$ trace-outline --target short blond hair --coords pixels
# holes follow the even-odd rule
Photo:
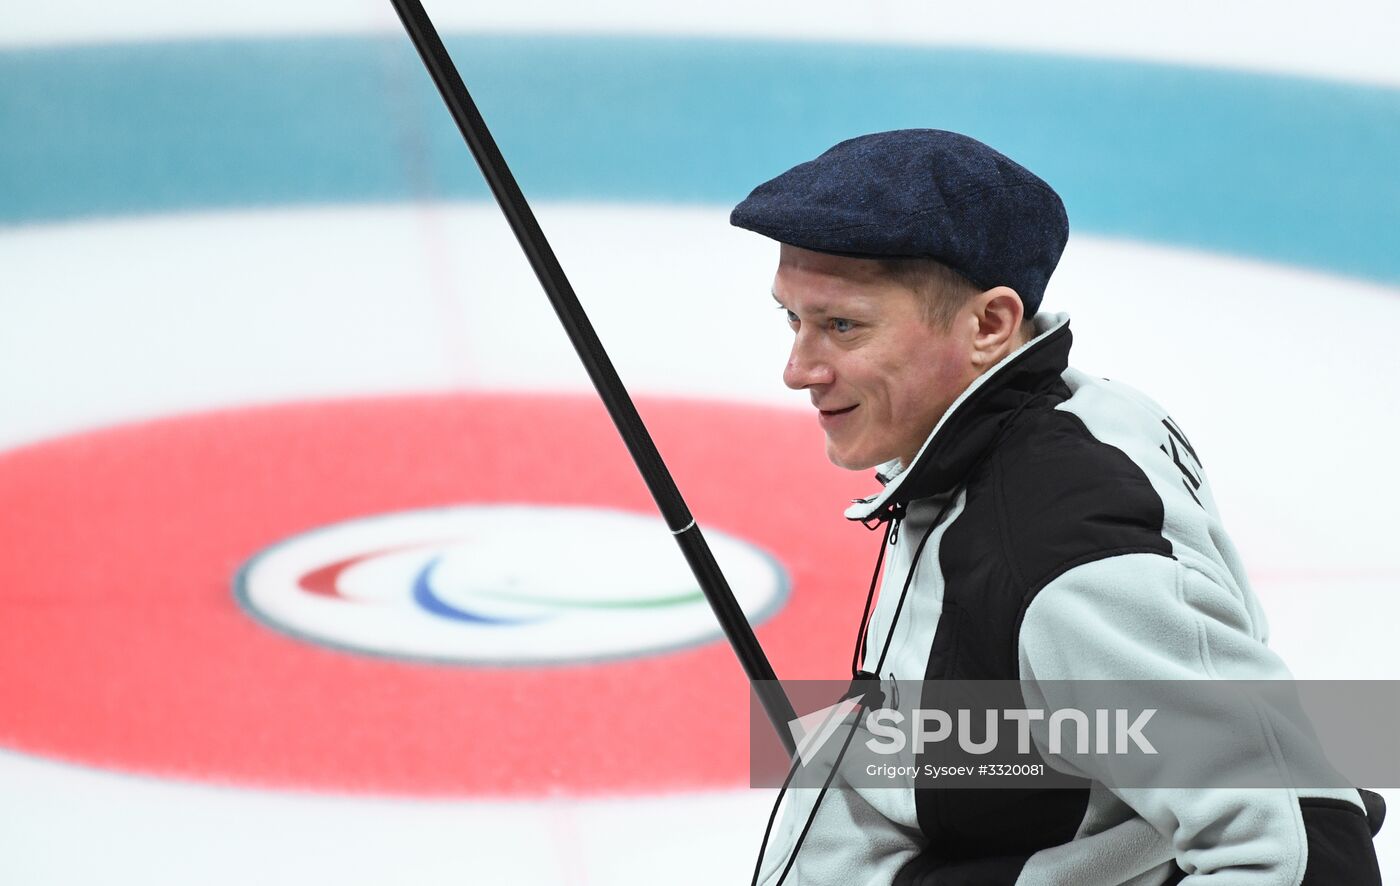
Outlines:
[[[921,299],[923,321],[931,327],[948,332],[959,311],[974,297],[984,291],[982,287],[971,281],[955,270],[933,259],[921,257],[878,259],[881,273],[916,293]],[[1028,341],[1036,335],[1032,313],[1023,317],[1020,333]]]
[[[924,322],[945,331],[949,329],[959,310],[972,298],[982,292],[982,288],[951,268],[933,259],[920,257],[879,259],[880,271],[889,278],[914,291],[922,300]]]

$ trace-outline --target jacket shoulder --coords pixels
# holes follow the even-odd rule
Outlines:
[[[1148,471],[1131,453],[1099,437],[1080,414],[1066,407],[1076,394],[1066,385],[1060,404],[1026,410],[995,454],[990,467],[1001,532],[1007,556],[1016,564],[1024,588],[1033,591],[1061,572],[1092,559],[1124,553],[1153,553],[1172,556],[1172,545],[1163,532],[1166,506]],[[1135,402],[1124,397],[1119,404],[1128,414],[1119,419],[1139,425],[1134,432],[1145,438],[1154,432],[1150,421]]]

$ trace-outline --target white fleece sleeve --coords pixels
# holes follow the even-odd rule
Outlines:
[[[1248,592],[1227,579],[1156,554],[1125,554],[1080,565],[1057,577],[1039,592],[1027,608],[1019,635],[1019,664],[1029,706],[1064,707],[1093,706],[1094,688],[1046,681],[1108,681],[1291,680],[1285,664],[1266,646]],[[1299,886],[1308,862],[1308,839],[1295,790],[1286,788],[1226,788],[1230,767],[1268,755],[1279,756],[1291,728],[1263,708],[1250,717],[1218,717],[1183,682],[1179,709],[1198,718],[1202,734],[1199,754],[1185,754],[1164,763],[1174,785],[1189,784],[1201,787],[1115,787],[1111,762],[1102,757],[1046,759],[1101,782],[1165,840],[1156,851],[1169,854],[1187,874],[1186,886]],[[1309,796],[1331,796],[1361,805],[1355,790],[1307,790]]]

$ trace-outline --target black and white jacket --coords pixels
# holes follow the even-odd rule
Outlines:
[[[1267,646],[1266,621],[1218,515],[1199,455],[1163,409],[1126,385],[1087,375],[1068,366],[1071,337],[1067,316],[1037,317],[1038,336],[978,379],[948,410],[907,469],[894,462],[880,468],[883,490],[846,511],[852,521],[899,513],[901,521],[867,633],[868,650],[891,646],[879,676],[903,680],[1087,680],[1290,679],[1285,665]],[[826,793],[786,884],[917,884],[921,886],[1155,886],[1177,883],[1223,886],[1366,886],[1381,883],[1369,824],[1381,817],[1356,790],[1114,789],[1087,778],[1080,789],[1034,790],[843,789]],[[766,855],[760,883],[776,884],[815,799],[816,790],[793,791],[781,827]],[[896,620],[895,603],[912,566],[913,583]],[[1267,754],[1268,735],[1240,736]],[[913,551],[928,536],[916,564]]]

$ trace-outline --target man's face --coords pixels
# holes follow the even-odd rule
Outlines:
[[[808,391],[826,437],[828,458],[837,466],[860,471],[899,457],[907,466],[941,416],[978,373],[972,360],[971,335],[957,320],[947,332],[924,321],[921,297],[909,288],[882,275],[877,261],[826,255],[783,245],[772,294],[785,311],[795,337],[783,380],[791,389]]]

